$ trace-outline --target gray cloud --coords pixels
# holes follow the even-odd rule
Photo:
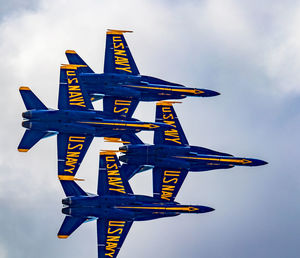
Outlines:
[[[27,154],[17,153],[16,148],[23,133],[20,113],[25,110],[17,89],[21,85],[29,85],[47,106],[56,108],[59,64],[67,62],[64,56],[65,49],[74,49],[98,72],[102,72],[106,28],[133,29],[136,33],[125,35],[141,73],[159,77],[191,86],[207,88],[219,91],[223,95],[209,99],[187,99],[175,107],[190,144],[207,147],[237,155],[263,159],[269,162],[267,166],[255,168],[234,168],[230,170],[190,174],[177,198],[180,203],[208,205],[216,209],[213,213],[201,215],[184,215],[173,218],[134,224],[120,252],[120,257],[200,257],[213,258],[226,257],[257,258],[274,257],[296,257],[299,252],[299,176],[297,162],[299,154],[299,67],[300,40],[298,31],[300,6],[294,1],[289,1],[282,5],[280,1],[268,1],[263,4],[257,1],[176,1],[125,1],[71,1],[31,2],[33,7],[23,8],[19,16],[11,16],[12,7],[0,12],[6,18],[0,25],[1,84],[2,90],[0,101],[2,116],[0,155],[0,197],[1,211],[0,256],[5,258],[28,257],[96,257],[96,228],[94,222],[86,223],[68,240],[57,240],[56,234],[63,219],[60,200],[64,196],[56,177],[56,142],[54,138],[45,139]],[[80,185],[91,193],[96,191],[98,156],[99,149],[117,148],[99,139],[95,139],[77,176],[87,179]],[[134,177],[132,183],[135,193],[151,195],[151,172]],[[143,103],[138,107],[135,117],[149,121],[154,119],[154,103]],[[142,133],[143,140],[152,142],[152,133]]]

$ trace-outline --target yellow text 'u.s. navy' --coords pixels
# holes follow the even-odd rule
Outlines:
[[[163,108],[162,106],[163,118],[163,122],[169,125],[171,125],[175,127],[174,129],[166,130],[164,132],[166,141],[171,141],[181,145],[180,137],[177,128],[176,130],[175,118],[170,106],[164,106]]]
[[[123,229],[125,225],[125,221],[109,221],[108,226],[106,242],[105,249],[105,256],[111,257],[113,258],[116,251],[117,246],[123,231]]]
[[[105,157],[106,161],[106,164],[108,180],[109,190],[112,191],[120,192],[121,193],[125,193],[125,188],[123,184],[122,178],[121,178],[119,169],[117,163],[115,159],[115,156],[107,156]]]
[[[67,149],[67,153],[65,163],[65,167],[67,167],[63,170],[66,172],[73,173],[73,171],[75,168],[78,162],[78,159],[80,155],[80,151],[82,150],[86,137],[82,136],[69,136]]]
[[[78,79],[74,70],[67,70],[66,72],[68,79],[68,86],[69,100],[69,104],[83,107],[86,107],[82,92],[81,88],[78,82]]]
[[[175,188],[175,187],[178,182],[180,175],[181,171],[176,171],[164,170],[163,181],[161,192],[161,199],[164,199],[170,201],[173,195]]]
[[[129,61],[125,48],[124,44],[122,41],[122,40],[121,36],[113,36],[113,43],[114,53],[115,69],[120,70],[122,70],[129,73],[132,73],[131,67]]]

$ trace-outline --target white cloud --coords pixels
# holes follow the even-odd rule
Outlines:
[[[184,216],[135,224],[121,250],[120,257],[145,257],[162,256],[182,257],[187,251],[190,257],[198,257],[201,252],[206,257],[253,257],[251,250],[261,240],[268,250],[256,249],[255,257],[282,257],[283,250],[292,256],[300,249],[293,243],[299,219],[292,215],[300,211],[294,203],[299,193],[293,182],[299,182],[295,160],[299,153],[297,149],[299,121],[299,78],[298,74],[299,60],[298,26],[299,6],[294,4],[262,6],[260,2],[220,1],[151,1],[141,0],[119,1],[62,1],[41,1],[38,7],[21,11],[5,19],[0,26],[0,75],[2,122],[0,152],[0,204],[4,207],[0,221],[5,226],[0,235],[5,258],[26,257],[81,257],[85,254],[96,258],[96,239],[94,223],[85,225],[68,240],[59,242],[55,236],[63,217],[60,211],[61,188],[56,179],[56,142],[54,138],[45,139],[26,154],[17,153],[16,149],[24,130],[21,126],[21,112],[25,110],[17,89],[21,85],[29,85],[47,106],[56,108],[59,64],[67,62],[64,53],[65,49],[75,49],[95,71],[102,73],[106,28],[133,29],[135,34],[125,35],[140,70],[144,74],[160,77],[194,86],[220,91],[223,95],[210,99],[186,99],[176,109],[190,143],[238,155],[253,156],[268,160],[271,165],[253,169],[235,168],[231,170],[189,175],[177,199],[183,203],[197,203],[214,207],[217,211],[207,216]],[[91,192],[95,192],[99,149],[117,148],[95,139],[77,175],[87,179],[81,186]],[[151,174],[133,178],[134,190],[138,193],[151,194]],[[141,103],[134,117],[150,121],[154,119],[154,103]],[[151,142],[150,134],[143,134],[144,138]],[[270,231],[265,232],[264,226],[266,222]],[[32,230],[32,238],[24,240]],[[292,221],[284,228],[286,219]],[[19,250],[11,243],[13,238]],[[34,248],[41,245],[44,250]],[[238,242],[242,249],[234,245]],[[284,210],[292,211],[287,215]]]

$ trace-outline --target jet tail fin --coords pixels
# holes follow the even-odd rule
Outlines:
[[[31,90],[29,87],[28,87],[23,86],[19,88],[19,90],[26,108],[28,110],[36,109],[37,110],[46,110],[48,109],[39,99]]]
[[[65,54],[69,62],[69,64],[82,65],[84,65],[84,67],[80,67],[80,71],[84,73],[94,73],[94,72],[85,62],[76,52],[77,51],[71,50],[66,50]]]
[[[45,137],[48,133],[46,132],[31,130],[26,130],[20,143],[18,147],[18,151],[21,152],[26,152],[31,148],[41,139]]]
[[[57,238],[65,239],[69,237],[84,221],[85,223],[86,218],[76,217],[66,216],[57,235],[59,237]]]

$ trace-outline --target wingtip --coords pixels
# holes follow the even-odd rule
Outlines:
[[[19,89],[20,91],[25,90],[30,91],[30,88],[26,86],[23,86],[19,87]]]
[[[77,54],[75,50],[67,50],[66,49],[65,54]]]
[[[131,33],[134,31],[126,30],[119,30],[111,29],[107,29],[107,32],[105,33],[110,34],[116,34],[120,35],[124,33]]]
[[[60,239],[65,239],[69,237],[69,235],[58,235],[56,236]]]
[[[21,152],[28,152],[29,149],[22,149],[18,148],[18,151]]]

